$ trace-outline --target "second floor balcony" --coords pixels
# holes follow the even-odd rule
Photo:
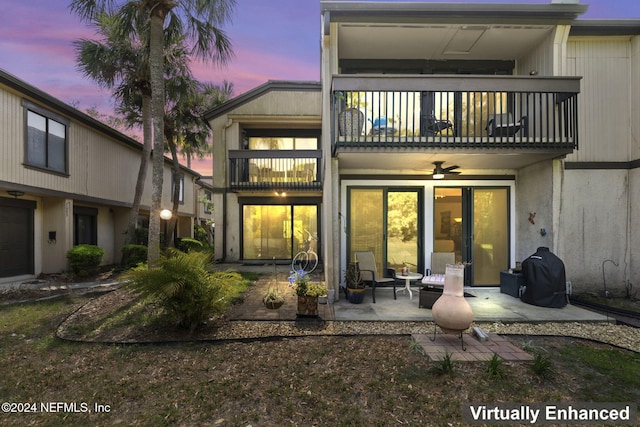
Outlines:
[[[321,166],[322,150],[250,150],[229,150],[229,188],[236,191],[241,190],[249,191],[264,190],[289,191],[293,190],[308,191],[322,190],[322,182],[320,174]]]
[[[581,77],[490,76],[480,75],[337,75],[332,80],[332,112],[333,152],[360,150],[416,149],[421,150],[453,149],[478,151],[502,149],[507,150],[552,152],[559,155],[571,153],[578,145],[578,96]]]

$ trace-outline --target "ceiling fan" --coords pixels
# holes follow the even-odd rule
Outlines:
[[[458,172],[453,170],[459,168],[459,166],[455,165],[447,167],[441,167],[444,162],[440,161],[436,161],[432,163],[436,166],[433,171],[433,179],[443,179],[446,174],[460,174],[459,170]]]

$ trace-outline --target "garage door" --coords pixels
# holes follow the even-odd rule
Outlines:
[[[7,277],[34,273],[34,234],[33,229],[35,202],[29,201],[5,198],[0,198],[0,277]]]

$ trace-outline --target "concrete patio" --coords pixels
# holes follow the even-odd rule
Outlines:
[[[474,311],[474,322],[501,322],[505,323],[524,322],[605,322],[611,321],[606,316],[572,305],[568,305],[561,309],[540,307],[524,303],[519,299],[503,293],[496,287],[488,288],[468,288],[464,291],[473,296],[466,298]],[[295,295],[288,285],[289,266],[277,265],[274,272],[274,266],[260,265],[218,264],[216,269],[255,272],[261,274],[260,279],[245,297],[244,303],[233,309],[229,317],[235,320],[295,320],[297,307]],[[372,303],[371,288],[367,288],[364,302],[360,304],[351,304],[341,292],[338,300],[332,304],[319,304],[319,317],[328,321],[432,321],[431,309],[419,308],[419,286],[412,287],[412,299],[404,289],[397,292],[397,299],[393,300],[393,291],[391,287],[381,287],[376,289],[376,303]],[[262,297],[268,288],[277,282],[279,291],[287,297],[284,305],[278,310],[267,310],[262,303]],[[316,281],[321,276],[316,275]]]

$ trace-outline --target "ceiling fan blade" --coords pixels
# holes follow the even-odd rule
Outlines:
[[[446,173],[452,173],[451,171],[460,167],[458,165],[454,165],[441,169]]]

